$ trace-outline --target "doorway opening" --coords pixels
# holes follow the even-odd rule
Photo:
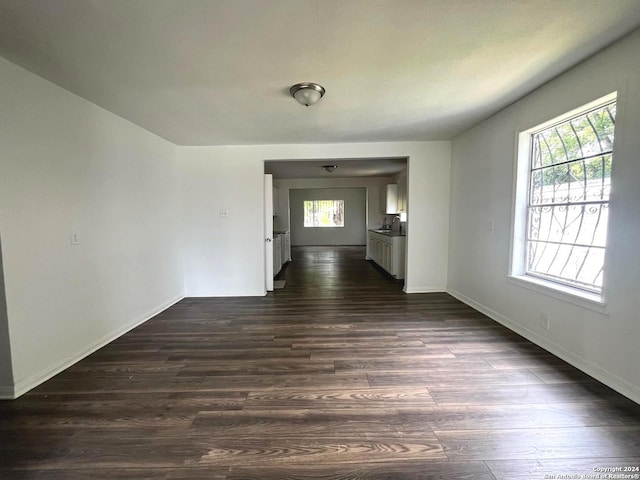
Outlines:
[[[325,249],[324,262],[338,261],[338,256],[331,256],[330,251],[339,247],[359,247],[363,264],[368,265],[372,259],[379,266],[383,263],[373,258],[370,231],[386,229],[406,237],[408,232],[409,210],[407,190],[408,157],[392,157],[388,158],[264,160],[265,174],[272,177],[272,195],[265,194],[265,201],[272,200],[272,222],[264,228],[273,232],[273,270],[267,274],[278,279],[278,275],[286,269],[289,261],[296,262],[295,256],[306,248],[306,252]],[[406,263],[406,246],[397,262]],[[390,202],[388,196],[390,186],[395,193],[394,202]],[[387,275],[387,281],[405,283],[391,275]],[[333,222],[338,219],[343,215],[345,224],[341,226]],[[308,224],[315,222],[315,226],[305,225],[305,207]],[[383,266],[380,273],[388,273]]]

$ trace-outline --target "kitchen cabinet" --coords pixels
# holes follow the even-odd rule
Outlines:
[[[406,170],[398,175],[397,180],[398,190],[397,203],[398,213],[407,213],[407,183]]]
[[[282,256],[281,261],[283,265],[289,261],[291,261],[291,253],[290,236],[290,232],[287,232],[282,235]]]
[[[282,250],[282,235],[278,234],[279,235],[274,235],[273,244],[273,272],[274,276],[280,272],[282,265],[282,258],[281,254]]]
[[[280,272],[284,264],[291,260],[290,237],[290,232],[274,232],[273,241],[273,268],[274,276]]]
[[[383,213],[388,214],[397,214],[399,210],[397,205],[398,199],[398,184],[388,184],[384,190],[383,201]]]
[[[272,191],[273,199],[273,216],[278,216],[279,195],[279,190],[277,187],[273,187]]]
[[[405,272],[405,264],[406,236],[383,234],[369,231],[368,240],[369,238],[369,257],[377,264],[397,279],[403,279]]]

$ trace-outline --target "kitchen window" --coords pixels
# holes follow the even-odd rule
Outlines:
[[[519,137],[518,172],[512,267],[512,275],[528,278],[548,287],[561,289],[588,298],[602,301],[607,234],[616,111],[615,95],[611,95],[591,104],[521,133]]]
[[[304,227],[344,227],[344,200],[304,200]]]

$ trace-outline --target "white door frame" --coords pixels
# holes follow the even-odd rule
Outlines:
[[[273,179],[272,174],[264,174],[264,230],[265,268],[265,292],[273,291],[274,287],[273,256]]]

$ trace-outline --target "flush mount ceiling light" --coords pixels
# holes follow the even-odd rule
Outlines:
[[[323,165],[322,168],[329,173],[332,173],[337,167],[337,165]]]
[[[309,106],[317,103],[319,99],[323,97],[325,93],[325,88],[318,84],[309,82],[305,82],[294,85],[290,88],[290,93],[301,105]]]

